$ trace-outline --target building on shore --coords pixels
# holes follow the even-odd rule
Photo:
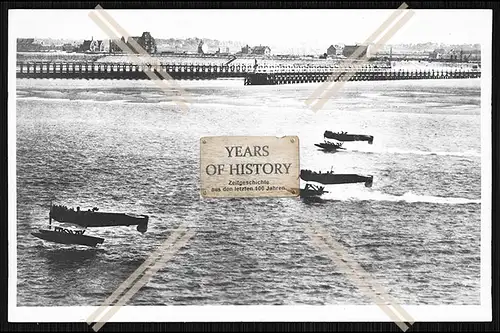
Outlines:
[[[143,32],[141,36],[139,37],[130,37],[127,41],[132,50],[133,50],[137,53],[141,53],[140,52],[139,50],[135,50],[133,46],[131,48],[130,42],[130,38],[134,40],[137,44],[149,54],[153,54],[157,52],[157,46],[155,40],[151,35],[149,32]]]
[[[240,53],[243,54],[251,54],[252,50],[252,48],[247,45],[243,47],[242,48]]]
[[[52,41],[46,42],[42,41],[36,42],[34,38],[17,38],[17,52],[37,52],[60,51],[64,49],[62,44],[55,45]]]
[[[222,50],[221,47],[218,47],[218,50],[214,53],[217,55],[224,55],[222,56],[230,55],[230,51],[229,47],[222,47]]]
[[[327,50],[326,55],[329,56],[336,56],[337,54],[337,49],[334,45],[330,45]]]
[[[238,52],[239,54],[256,55],[263,55],[267,56],[271,55],[271,51],[270,47],[266,46],[258,45],[260,46],[251,47],[247,45],[243,47],[242,48],[240,52]]]
[[[82,44],[78,47],[78,51],[81,52],[89,52],[90,50],[90,46],[92,42],[92,40],[84,40]]]
[[[143,32],[142,36],[132,36],[125,40],[125,37],[121,36],[121,42],[127,46],[133,53],[139,53],[143,52],[138,48],[137,50],[134,44],[138,45],[149,54],[157,53],[157,47],[156,42],[149,32]],[[123,50],[119,45],[118,41],[114,40],[110,40],[109,47],[109,53],[125,53],[129,50]],[[136,43],[132,43],[133,40]]]
[[[454,61],[458,62],[471,61],[481,61],[481,50],[475,49],[470,50],[466,50],[460,49],[461,50],[453,49],[447,50],[440,48],[429,53],[428,60]]]
[[[204,43],[202,39],[198,45],[198,49],[197,53],[200,54],[206,54],[208,51],[208,46],[205,44]]]
[[[343,53],[345,46],[341,44],[336,44],[334,45],[330,45],[327,50],[325,54],[329,57],[338,57],[343,55]]]
[[[105,52],[106,50],[105,45],[107,44],[102,40],[95,40],[94,41],[93,36],[91,40],[84,40],[82,44],[78,47],[76,49],[77,52]]]
[[[18,38],[17,41],[17,52],[32,52],[43,51],[45,47],[41,44],[37,43],[35,43],[34,38]]]
[[[259,46],[261,45],[254,47],[252,50],[252,54],[259,55],[264,55],[269,56],[271,53],[271,51],[270,47],[266,46]]]
[[[462,54],[463,58],[461,58],[465,61],[481,61],[481,50],[479,49],[473,49],[475,50],[470,50],[466,51],[464,50]]]
[[[446,52],[445,51],[443,48],[439,48],[441,49],[436,49],[429,53],[429,59],[441,59]]]
[[[127,44],[125,38],[122,36],[120,40],[110,40],[109,43],[109,52],[112,53],[122,53],[123,51],[121,46],[119,45],[122,43],[126,45]],[[121,41],[121,43],[118,42]]]
[[[352,57],[355,52],[357,53],[357,57],[355,58],[365,58],[370,57],[369,53],[369,49],[368,45],[345,45],[343,49],[342,54],[344,57]]]
[[[70,43],[66,43],[62,45],[62,50],[69,53],[77,51],[77,46],[74,44]]]

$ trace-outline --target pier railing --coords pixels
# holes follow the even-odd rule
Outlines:
[[[16,72],[18,78],[57,78],[80,79],[149,79],[145,72],[156,72],[161,79],[161,73],[166,72],[174,78],[181,79],[208,79],[220,77],[245,77],[252,68],[246,65],[232,65],[226,66],[222,64],[212,65],[184,64],[165,64],[159,65],[91,62],[93,63],[69,62],[30,62],[26,63],[18,62]]]
[[[481,76],[480,70],[472,68],[447,68],[435,69],[431,68],[419,69],[401,69],[397,70],[379,66],[368,65],[361,67],[343,67],[338,65],[326,64],[261,64],[257,66],[251,63],[237,64],[181,64],[169,63],[158,65],[119,63],[89,62],[18,62],[16,72],[17,78],[39,78],[82,79],[149,79],[148,72],[155,72],[160,79],[167,78],[161,74],[168,73],[173,79],[200,80],[208,80],[220,78],[243,78],[246,85],[257,85],[262,84],[269,85],[343,80],[341,74],[349,74],[350,81],[397,80],[432,79],[471,78],[477,78]]]
[[[373,69],[348,69],[337,68],[325,71],[309,70],[286,72],[261,72],[249,73],[245,79],[245,85],[271,85],[318,82],[333,81],[371,81],[394,80],[442,79],[458,79],[477,78],[481,77],[481,71],[472,69],[412,69],[389,70]]]

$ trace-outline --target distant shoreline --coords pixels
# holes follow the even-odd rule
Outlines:
[[[213,59],[229,60],[234,58],[237,60],[256,60],[260,61],[287,60],[291,61],[304,60],[318,62],[326,62],[347,60],[349,58],[343,57],[335,57],[321,58],[316,55],[268,55],[238,54],[222,53],[218,54],[176,53],[167,52],[147,55],[154,58],[177,58],[196,59],[215,60]],[[45,52],[17,52],[17,60],[37,61],[41,58],[51,59],[56,58],[79,59],[77,60],[86,59],[94,61],[105,58],[122,58],[130,55],[122,53],[87,52],[85,53],[57,51],[53,52],[43,51]],[[402,56],[395,53],[392,57],[392,61],[420,61],[425,62],[448,63],[462,64],[467,63],[480,63],[480,60],[474,60],[461,62],[459,61],[451,61],[448,59],[435,59],[429,58],[420,54],[416,54],[413,56]],[[378,55],[367,60],[370,62],[377,62],[390,61],[389,57],[385,55]],[[144,57],[137,54],[133,56]]]
[[[226,53],[212,54],[184,53],[162,52],[148,55],[155,58],[166,58],[170,57],[179,58],[190,58],[213,59],[230,59],[235,57],[239,59],[280,60],[304,60],[304,59],[321,61],[330,60],[342,60],[342,57],[323,59],[318,56],[312,55],[272,55],[250,54],[238,54]],[[70,52],[56,51],[52,52],[48,51],[43,51],[41,52],[17,52],[18,59],[25,57],[31,57],[40,56],[49,58],[50,57],[72,57],[93,58],[97,59],[107,57],[120,57],[129,56],[125,53],[93,52],[87,52],[83,53],[79,52]]]
[[[270,56],[266,57],[236,56],[235,60],[231,61],[235,56],[223,56],[211,57],[192,54],[179,56],[174,54],[161,55],[157,54],[153,58],[164,64],[182,64],[205,65],[220,65],[229,63],[235,66],[240,65],[253,66],[256,60],[259,66],[275,65],[294,66],[329,66],[341,62],[345,59],[322,59],[306,57],[290,57]],[[140,56],[131,59],[129,55],[124,54],[94,53],[39,52],[22,52],[17,54],[17,61],[26,63],[35,62],[45,63],[56,62],[68,62],[66,63],[78,62],[117,63],[126,64],[139,63],[150,63],[150,58],[146,56]],[[432,59],[410,60],[412,61],[398,60],[390,62],[387,60],[376,60],[372,59],[366,64],[368,67],[391,68],[394,70],[403,69],[429,69],[433,68],[437,69],[456,68],[480,68],[476,62],[448,62]]]

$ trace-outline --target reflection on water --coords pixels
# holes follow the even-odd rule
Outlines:
[[[48,264],[51,269],[58,270],[71,270],[85,266],[91,265],[95,263],[99,255],[105,252],[103,249],[95,249],[81,246],[81,249],[73,249],[78,246],[68,245],[61,245],[61,248],[41,251],[39,252],[39,256]]]

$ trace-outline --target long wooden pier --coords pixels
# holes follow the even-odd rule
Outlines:
[[[356,68],[346,68],[330,65],[313,65],[309,64],[291,65],[260,65],[256,68],[250,64],[204,64],[181,64],[141,65],[121,63],[81,62],[52,62],[48,63],[40,62],[18,62],[16,71],[17,78],[53,79],[125,79],[138,80],[149,79],[152,73],[156,74],[154,78],[163,79],[171,78],[181,80],[211,80],[219,78],[244,78],[244,85],[270,85],[317,82],[334,81],[370,81],[393,80],[440,79],[457,79],[478,78],[482,76],[480,70],[470,68],[464,69],[412,69],[398,70],[368,66]]]
[[[249,73],[245,79],[245,85],[268,85],[287,84],[316,82],[335,81],[371,81],[394,80],[440,79],[458,79],[477,78],[481,77],[481,72],[470,70],[465,71],[461,70],[386,70],[354,71],[338,70],[334,70],[330,73],[318,72],[307,72],[285,73],[281,72],[275,73]]]
[[[71,79],[129,79],[134,80],[150,79],[150,74],[155,73],[159,79],[165,79],[169,76],[175,79],[198,80],[202,79],[206,80],[219,78],[244,77],[252,70],[251,66],[243,65],[205,65],[183,64],[166,64],[158,65],[92,62],[93,63],[67,62],[55,62],[45,63],[41,62],[31,63],[25,63],[17,62],[16,74],[17,78],[32,78],[41,79],[48,78]]]

